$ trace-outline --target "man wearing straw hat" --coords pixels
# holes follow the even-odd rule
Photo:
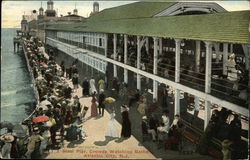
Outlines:
[[[9,134],[6,134],[2,136],[1,135],[0,140],[3,141],[5,143],[2,148],[1,151],[1,156],[0,158],[6,159],[10,159],[11,158],[10,156],[12,145],[11,141],[12,142],[14,141],[14,137],[13,136]]]

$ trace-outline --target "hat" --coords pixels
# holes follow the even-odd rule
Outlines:
[[[34,127],[33,130],[34,132],[38,132],[39,130],[39,128],[38,127]]]
[[[143,115],[142,120],[147,120],[147,118],[148,117],[144,116]]]
[[[6,135],[2,135],[0,138],[2,140],[5,142],[9,143],[14,141],[14,137],[13,136],[9,134],[4,134]]]

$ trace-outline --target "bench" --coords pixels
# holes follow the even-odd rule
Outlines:
[[[197,138],[193,136],[189,133],[185,131],[183,131],[182,134],[182,136],[189,140],[191,142],[197,144],[198,142],[198,138]]]

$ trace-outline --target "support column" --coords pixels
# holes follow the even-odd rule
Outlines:
[[[127,35],[124,35],[124,64],[127,64],[127,50],[128,52],[127,47],[127,37],[128,39]],[[128,71],[125,67],[124,69],[124,81],[127,85],[128,83]]]
[[[219,49],[219,43],[215,43],[214,45],[215,49],[216,59],[216,63],[219,63],[219,56],[220,58]]]
[[[153,66],[153,74],[157,75],[157,66],[158,56],[158,52],[157,43],[158,39],[157,37],[153,37],[154,43],[154,59],[153,63],[154,61]],[[157,99],[158,97],[158,83],[155,79],[153,82],[153,98]]]
[[[141,51],[140,40],[140,36],[137,36],[137,69],[140,69],[141,59]],[[137,89],[140,90],[141,90],[141,75],[137,73]]]
[[[149,37],[146,37],[146,51],[148,55],[149,53]]]
[[[117,35],[116,34],[112,34],[114,35],[113,44],[114,44],[113,51],[114,56],[113,56],[115,61],[116,59],[117,61]],[[117,77],[117,67],[114,63],[113,65],[114,71],[114,77]]]
[[[223,43],[223,75],[227,75],[227,69],[226,65],[228,60],[228,43]]]
[[[195,68],[196,72],[199,72],[200,70],[200,41],[196,41],[196,45],[195,60]]]
[[[211,94],[211,69],[212,63],[211,65],[212,59],[212,53],[211,42],[205,42],[206,46],[206,64],[205,81],[205,93],[209,94],[210,92]],[[205,109],[204,126],[204,131],[207,126],[209,122],[211,114],[211,102],[206,100],[205,101]]]
[[[233,53],[233,44],[230,44],[230,52]]]
[[[176,46],[175,51],[175,82],[179,83],[180,81],[180,49],[181,39],[175,39],[175,48]],[[175,89],[175,107],[174,112],[175,110],[174,114],[176,115],[176,114],[180,115],[180,91],[179,89]]]
[[[108,34],[105,34],[105,57],[107,57],[108,45]]]
[[[159,38],[159,55],[162,55],[162,49],[163,51],[162,44],[162,38]]]

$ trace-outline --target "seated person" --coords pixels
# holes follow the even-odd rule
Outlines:
[[[147,117],[145,116],[143,116],[142,119],[142,125],[141,123],[142,129],[142,134],[144,135],[151,134],[152,136],[153,141],[156,141],[156,133],[154,129],[150,129],[147,121]]]

